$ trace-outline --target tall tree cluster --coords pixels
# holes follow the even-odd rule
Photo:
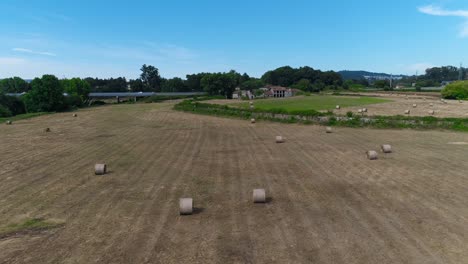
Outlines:
[[[338,73],[331,71],[323,72],[319,70],[315,70],[312,68],[307,66],[298,68],[293,68],[289,66],[284,66],[274,70],[266,72],[261,78],[264,83],[286,87],[294,87],[303,90],[312,92],[313,91],[319,91],[326,88],[331,89],[337,89],[343,85],[342,77]]]

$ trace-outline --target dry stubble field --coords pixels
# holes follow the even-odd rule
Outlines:
[[[15,235],[0,239],[0,263],[468,263],[468,145],[452,142],[468,142],[468,134],[436,131],[384,130],[336,128],[334,134],[324,134],[324,127],[265,123],[250,124],[246,121],[187,114],[171,110],[171,103],[108,106],[79,111],[76,119],[69,113],[49,115],[0,126],[0,225],[6,225],[37,217],[64,222],[61,228]],[[383,143],[391,143],[395,152],[373,161],[366,160],[364,151],[377,148]],[[193,197],[197,211],[193,216],[178,216],[178,199],[184,196]],[[251,193],[255,187],[264,187],[271,200],[266,204],[252,204]],[[100,161],[107,162],[110,173],[104,176],[94,176],[93,165]],[[288,140],[283,144],[274,144],[275,135],[283,135]],[[50,127],[52,132],[44,133],[45,127]]]

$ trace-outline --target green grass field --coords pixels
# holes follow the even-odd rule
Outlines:
[[[348,107],[390,102],[390,100],[370,97],[356,97],[334,96],[311,95],[313,96],[304,96],[279,99],[271,99],[255,100],[254,103],[256,109],[264,110],[281,109],[287,111],[295,111],[314,110],[318,111],[323,110],[330,110],[335,109],[336,105],[340,105],[342,107]],[[241,108],[249,108],[249,102],[244,102],[239,104],[233,104],[233,106],[240,105]]]

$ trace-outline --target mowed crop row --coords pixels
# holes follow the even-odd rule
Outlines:
[[[246,121],[195,115],[172,111],[170,103],[157,104],[109,106],[79,111],[77,119],[66,113],[39,117],[0,127],[0,223],[9,224],[36,217],[64,221],[63,227],[42,232],[13,236],[0,240],[0,263],[323,263],[463,263],[468,257],[468,161],[468,146],[459,143],[468,141],[468,134],[449,132],[336,128],[332,134],[326,134],[323,127],[264,123],[251,124]],[[385,143],[393,145],[394,153],[387,155],[380,154],[377,161],[368,161],[364,153]],[[194,197],[195,215],[179,216],[178,201],[180,197]],[[269,198],[267,204],[253,204],[251,198],[253,188],[265,188]],[[94,176],[93,165],[98,162],[106,162],[109,173],[103,176]],[[275,144],[276,135],[285,136],[286,144]],[[43,131],[45,127],[51,127],[50,134]]]

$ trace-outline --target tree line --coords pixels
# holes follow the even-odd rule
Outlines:
[[[30,112],[45,112],[62,111],[72,108],[83,106],[90,92],[205,92],[210,95],[221,95],[227,98],[231,98],[233,93],[237,87],[243,90],[254,90],[269,85],[289,87],[309,92],[316,92],[326,89],[336,89],[344,87],[342,78],[338,73],[331,71],[324,72],[308,67],[293,68],[289,66],[285,66],[267,72],[260,78],[251,77],[246,73],[241,74],[235,71],[211,73],[205,72],[186,75],[186,79],[178,78],[164,78],[160,76],[159,69],[151,65],[144,64],[141,68],[141,73],[138,79],[127,79],[123,77],[105,79],[99,78],[85,78],[59,79],[53,75],[44,75],[29,82],[17,77],[0,80],[0,116],[7,116]],[[21,97],[11,98],[5,95],[9,93],[27,93]]]

